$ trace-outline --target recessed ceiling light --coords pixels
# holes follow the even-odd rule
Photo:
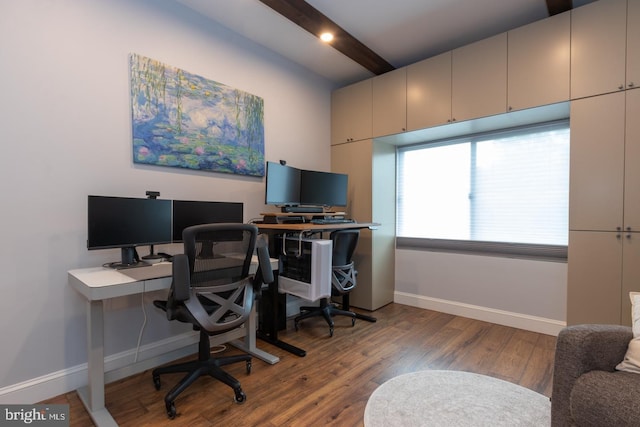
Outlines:
[[[320,35],[320,39],[324,42],[328,42],[327,43],[332,41],[334,37],[332,33],[326,32],[325,32]]]

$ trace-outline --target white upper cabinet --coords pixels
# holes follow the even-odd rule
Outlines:
[[[434,57],[407,66],[407,129],[411,131],[445,124],[451,121],[451,58],[452,54],[450,51]]]
[[[406,131],[407,93],[406,67],[377,76],[372,79],[373,101],[372,100],[373,120],[373,136],[376,137],[400,133]]]
[[[566,12],[516,29],[508,32],[508,111],[518,110],[566,101],[570,99],[570,77],[571,17],[570,13]]]
[[[623,90],[626,85],[625,71],[626,43],[627,0],[600,0],[572,10],[571,15],[572,22],[571,37],[571,98],[574,99]],[[638,0],[631,0],[634,4]]]
[[[503,33],[471,44],[452,51],[452,121],[459,121],[494,115],[506,112],[507,105],[507,33]]]
[[[640,86],[640,0],[628,0],[627,9],[627,42],[626,46],[627,50],[626,67],[626,80],[627,88],[632,88]]]
[[[331,98],[331,144],[337,144],[371,138],[372,134],[372,79],[368,79],[334,91]]]

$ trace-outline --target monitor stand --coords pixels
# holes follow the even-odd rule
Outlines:
[[[147,255],[142,257],[142,261],[152,264],[160,262],[164,260],[164,257],[158,254],[154,254],[154,245],[150,245],[150,253]]]
[[[116,269],[123,269],[141,267],[151,265],[148,263],[140,260],[137,252],[135,246],[125,247],[121,248],[121,262],[114,262],[107,265],[108,267]]]
[[[285,206],[281,208],[282,213],[323,213],[323,207],[321,206]]]

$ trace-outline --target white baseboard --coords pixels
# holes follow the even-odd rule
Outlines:
[[[105,371],[112,371],[105,375],[106,382],[110,382],[177,359],[192,354],[197,351],[197,344],[199,336],[197,332],[188,332],[156,342],[141,346],[138,352],[138,361],[134,365],[136,350],[134,349],[105,357]],[[60,395],[87,385],[88,381],[87,362],[79,365],[48,374],[12,385],[0,388],[0,404],[33,404]]]
[[[406,305],[460,316],[540,333],[555,336],[566,326],[566,322],[500,310],[457,302],[401,292],[394,292],[394,302]]]

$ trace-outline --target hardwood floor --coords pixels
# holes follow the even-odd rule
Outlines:
[[[375,324],[360,320],[351,328],[351,319],[337,316],[334,336],[329,338],[328,327],[322,318],[315,318],[301,322],[298,332],[294,331],[292,320],[288,321],[287,330],[281,332],[280,339],[307,350],[307,357],[300,358],[258,340],[259,347],[282,358],[277,365],[269,365],[254,358],[252,373],[247,376],[243,362],[225,369],[240,380],[248,400],[243,405],[233,404],[233,393],[230,388],[210,378],[202,378],[184,392],[176,401],[178,415],[173,421],[166,418],[163,396],[180,378],[180,374],[164,376],[162,390],[155,391],[149,371],[108,385],[106,389],[106,405],[118,424],[122,426],[295,426],[362,426],[364,409],[369,396],[380,384],[400,374],[421,370],[459,370],[488,375],[518,384],[550,397],[555,343],[555,337],[393,303],[374,312],[378,320]],[[47,401],[47,403],[70,403],[70,426],[91,426],[92,422],[74,391]],[[231,347],[226,353],[237,353]]]

